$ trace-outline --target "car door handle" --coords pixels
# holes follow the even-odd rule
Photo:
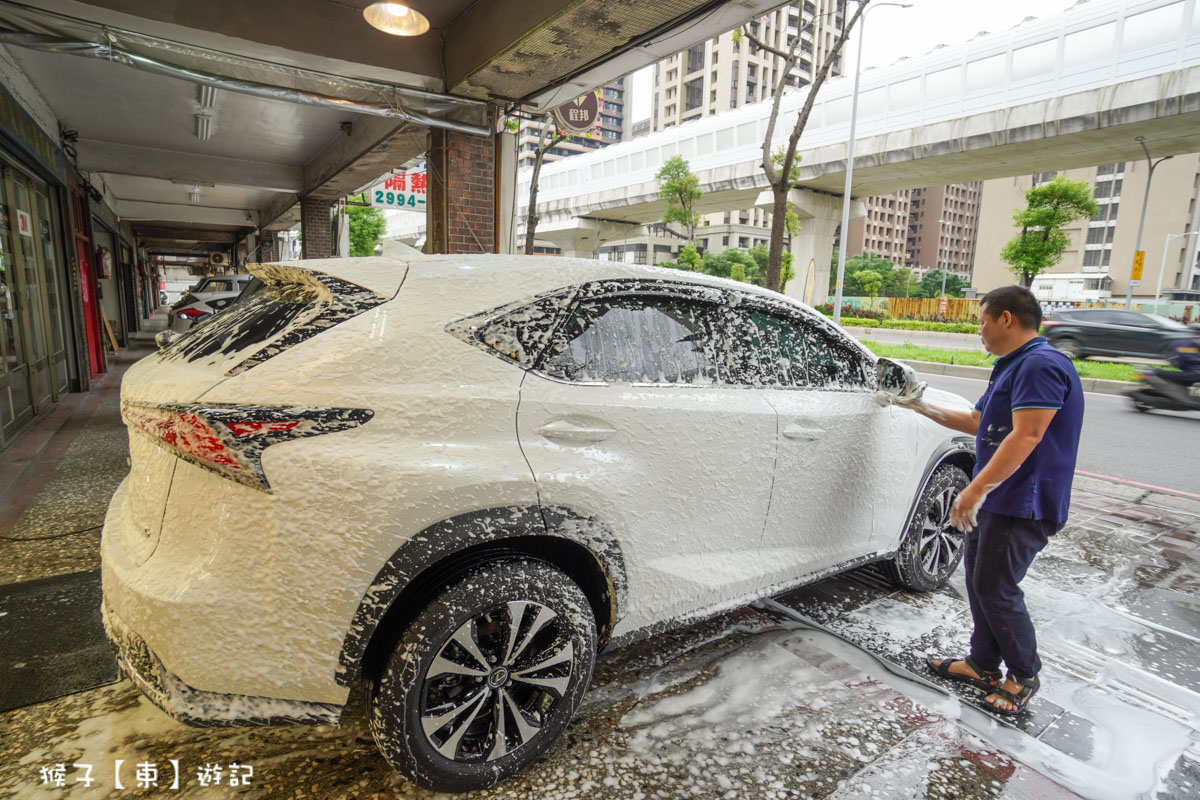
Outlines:
[[[552,440],[556,439],[571,442],[581,442],[592,443],[604,441],[617,432],[612,428],[573,423],[566,420],[558,420],[544,424],[534,432],[544,437]]]
[[[783,429],[783,434],[786,438],[808,441],[814,441],[824,436],[825,431],[821,429],[806,427],[797,423],[791,423]]]

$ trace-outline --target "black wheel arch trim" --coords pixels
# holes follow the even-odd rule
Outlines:
[[[916,508],[936,469],[943,464],[949,463],[960,467],[971,477],[976,460],[975,441],[973,437],[963,436],[956,436],[941,444],[929,458],[924,469],[918,490],[914,495],[907,513],[895,538],[895,548],[899,548]]]
[[[352,687],[383,649],[388,649],[381,639],[397,640],[407,619],[415,610],[406,600],[417,600],[480,564],[508,557],[534,557],[558,567],[578,582],[590,602],[596,618],[598,649],[606,646],[626,604],[628,587],[623,554],[612,532],[595,517],[559,507],[509,506],[469,512],[436,523],[402,543],[379,571],[360,601],[342,645],[334,680],[341,686]]]

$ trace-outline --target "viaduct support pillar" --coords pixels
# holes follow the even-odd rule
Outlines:
[[[429,253],[461,254],[497,252],[497,209],[496,202],[497,170],[496,147],[492,138],[476,136],[448,130],[433,128],[430,133],[430,144],[427,156],[428,169],[427,242],[425,250]]]
[[[799,218],[801,230],[789,240],[796,276],[784,286],[784,294],[811,305],[818,305],[825,302],[828,292],[833,244],[840,221],[842,200],[840,196],[793,188],[789,193],[788,202]],[[759,195],[756,205],[769,211],[773,205],[773,195],[769,190]],[[865,215],[865,205],[855,200],[851,207],[851,218]]]

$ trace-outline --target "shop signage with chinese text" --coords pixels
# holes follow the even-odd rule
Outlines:
[[[374,207],[400,210],[425,211],[427,191],[427,173],[423,170],[403,171],[389,176],[384,180],[372,186],[367,193],[368,204]]]
[[[599,120],[600,103],[596,92],[588,92],[554,109],[553,114],[560,127],[572,133],[583,134],[593,129]]]

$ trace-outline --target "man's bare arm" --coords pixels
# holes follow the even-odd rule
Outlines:
[[[971,435],[976,435],[979,426],[980,414],[977,410],[966,411],[955,409],[948,409],[934,406],[925,401],[922,396],[911,402],[895,402],[896,405],[913,410],[931,419],[945,427]]]

